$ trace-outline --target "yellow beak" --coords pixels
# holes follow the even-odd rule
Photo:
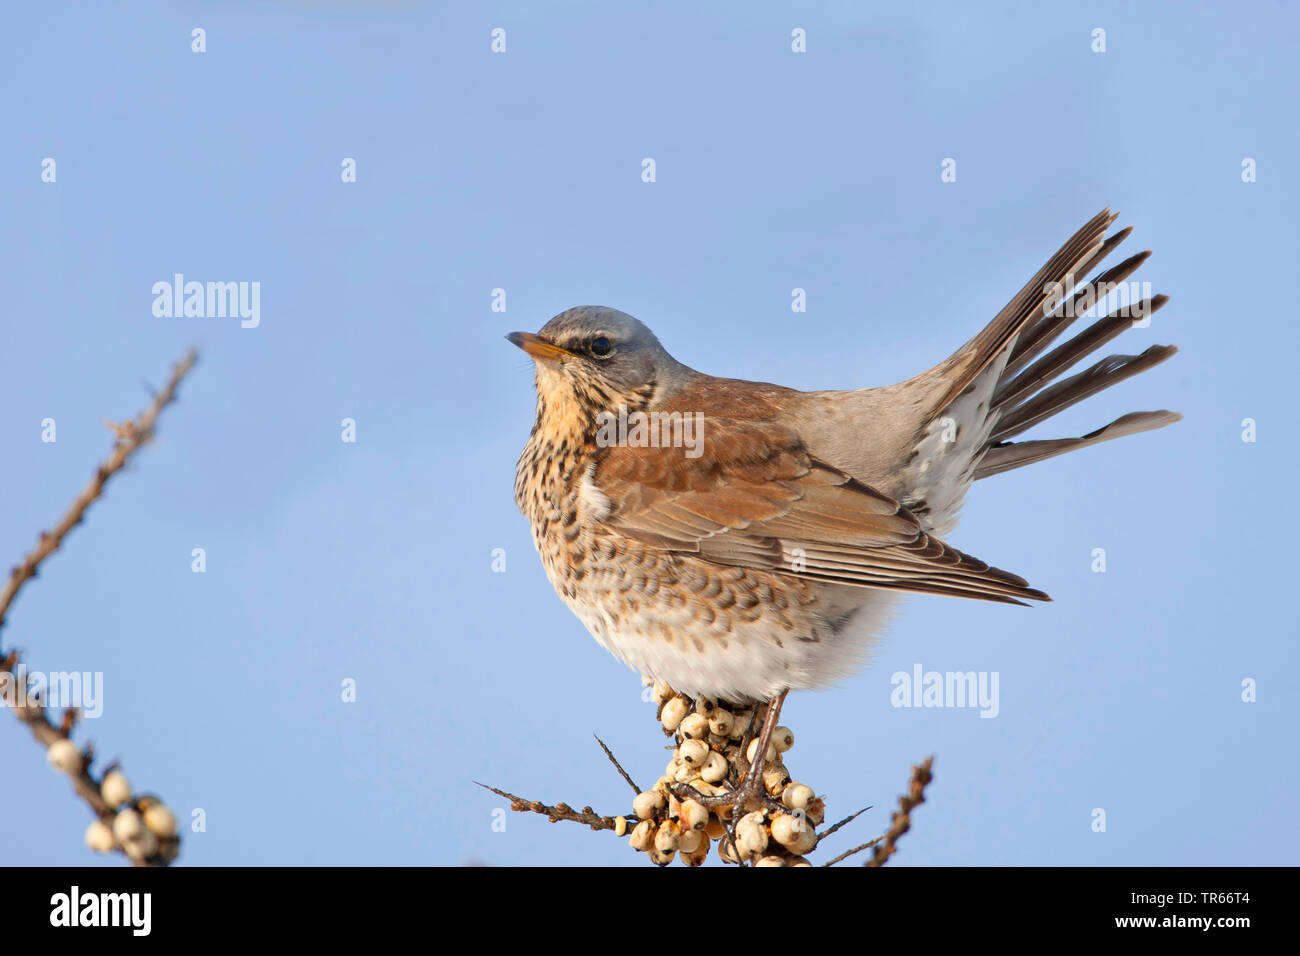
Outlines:
[[[506,336],[507,340],[521,349],[535,359],[542,359],[556,361],[574,357],[572,353],[545,340],[536,334],[524,332],[513,332]]]

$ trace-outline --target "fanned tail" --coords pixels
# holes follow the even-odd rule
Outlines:
[[[1011,301],[990,324],[935,371],[951,381],[933,407],[936,419],[952,412],[963,425],[977,429],[982,439],[972,458],[975,480],[1105,441],[1161,427],[1180,420],[1181,415],[1167,410],[1131,412],[1103,427],[1079,437],[1017,442],[1009,440],[1086,398],[1165,361],[1178,351],[1173,345],[1154,345],[1137,355],[1111,354],[1072,376],[1062,377],[1068,370],[1165,305],[1169,297],[1160,294],[1136,301],[1125,295],[1117,307],[1062,344],[1050,347],[1076,319],[1096,306],[1099,312],[1111,291],[1127,280],[1152,253],[1139,252],[1082,284],[1081,280],[1129,236],[1132,226],[1103,239],[1115,216],[1105,209],[1082,227]]]

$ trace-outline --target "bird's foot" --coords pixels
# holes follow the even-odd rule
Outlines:
[[[775,756],[775,751],[771,747],[772,738],[788,688],[771,699],[757,740],[753,742],[749,750],[750,766],[737,787],[726,793],[714,796],[706,796],[687,784],[681,784],[673,791],[679,800],[692,799],[713,810],[730,807],[732,812],[728,815],[733,825],[745,814],[757,810],[780,811],[783,807],[767,793],[764,780],[765,760]]]
[[[672,791],[679,801],[692,800],[711,810],[730,809],[727,815],[733,823],[747,813],[758,810],[781,811],[785,808],[766,791],[760,766],[757,774],[752,767],[736,788],[720,795],[704,795],[688,784],[677,784]]]

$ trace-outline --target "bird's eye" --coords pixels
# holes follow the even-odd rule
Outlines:
[[[588,348],[591,354],[597,357],[602,358],[610,356],[614,351],[613,346],[609,339],[604,336],[598,336],[591,341]]]

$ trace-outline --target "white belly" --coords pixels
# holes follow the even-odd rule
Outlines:
[[[826,686],[857,672],[891,614],[900,596],[894,592],[826,584],[814,613],[816,641],[798,640],[780,622],[732,622],[728,635],[721,637],[716,626],[705,626],[697,609],[690,606],[667,610],[659,606],[622,620],[619,627],[599,609],[570,600],[570,606],[600,644],[641,675],[667,682],[674,690],[692,696],[702,695],[731,700],[768,699],[786,688],[806,689]],[[837,629],[828,622],[843,620]]]

